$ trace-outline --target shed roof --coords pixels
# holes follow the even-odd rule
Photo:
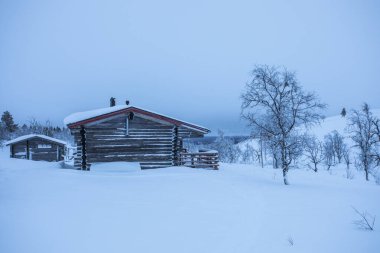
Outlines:
[[[34,138],[39,138],[43,139],[60,144],[65,145],[67,145],[68,144],[64,141],[54,138],[45,135],[35,134],[30,134],[28,135],[24,135],[16,138],[12,140],[6,142],[5,145],[8,145],[23,141],[28,140]]]
[[[105,119],[117,115],[132,112],[139,114],[170,123],[171,124],[188,128],[205,134],[210,132],[210,130],[204,127],[190,123],[177,119],[147,110],[132,106],[124,105],[118,105],[111,107],[103,108],[82,112],[73,113],[64,119],[64,124],[71,128]]]

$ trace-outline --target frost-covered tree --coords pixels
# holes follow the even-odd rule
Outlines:
[[[53,127],[52,126],[51,122],[48,120],[47,120],[44,125],[42,129],[44,135],[52,137],[54,135],[54,131],[55,132]]]
[[[57,130],[53,132],[53,137],[58,139],[66,141],[67,143],[74,144],[74,138],[69,129],[69,128],[64,127],[61,129]]]
[[[346,176],[348,179],[352,178],[352,176],[350,168],[350,164],[352,163],[351,158],[350,150],[346,144],[344,144],[343,151],[343,158],[346,165]]]
[[[334,166],[336,163],[336,157],[334,147],[333,135],[330,133],[324,137],[323,149],[323,153],[324,163],[327,167],[327,170],[330,170],[331,166]]]
[[[9,111],[4,111],[6,112],[3,112],[1,119],[2,124],[6,131],[12,133],[16,131],[18,127],[17,124],[14,123],[13,117]]]
[[[262,168],[264,167],[264,161],[266,158],[266,153],[268,144],[269,136],[267,136],[265,132],[264,132],[259,128],[255,126],[251,126],[252,130],[251,134],[251,138],[257,140],[258,142],[258,149],[257,151],[258,159],[260,163]]]
[[[380,119],[374,117],[373,119],[374,129],[374,133],[376,137],[378,143],[380,143]],[[378,146],[374,153],[374,157],[377,166],[380,166],[380,150],[379,146]]]
[[[29,122],[29,129],[30,133],[37,134],[44,134],[44,128],[35,118],[31,118],[31,120]]]
[[[334,130],[332,133],[332,142],[335,155],[335,156],[338,160],[338,163],[341,163],[343,157],[344,145],[345,147],[344,140],[344,136],[339,133],[338,131]]]
[[[258,159],[257,151],[248,143],[246,143],[242,152],[241,153],[241,161],[244,163],[248,163],[253,162],[257,159]]]
[[[374,159],[377,148],[379,142],[376,133],[376,124],[375,126],[376,119],[373,115],[369,108],[368,104],[365,103],[361,110],[353,110],[349,117],[349,121],[348,130],[355,144],[354,146],[359,150],[358,161],[357,165],[365,171],[365,177],[368,182],[369,176],[370,171],[375,159]]]
[[[268,150],[269,150],[271,157],[272,155],[273,163],[273,168],[277,169],[278,168],[279,168],[280,159],[281,155],[281,151],[278,144],[278,141],[271,139],[270,139],[265,142]]]
[[[7,132],[3,123],[3,122],[0,121],[0,147],[4,146],[3,145],[3,141],[4,143],[7,138]]]
[[[311,167],[310,164],[314,165],[313,166],[312,168],[316,173],[318,170],[318,166],[323,160],[323,147],[322,142],[318,140],[315,136],[312,136],[305,139],[304,152],[304,153],[307,158],[309,162],[308,166]]]
[[[325,152],[329,152],[328,153],[326,158],[331,158],[332,160],[332,165],[336,164],[337,163],[341,163],[341,162],[343,158],[343,153],[345,145],[344,140],[344,136],[339,133],[339,132],[335,130],[325,136],[324,139]],[[325,162],[329,163],[329,160]]]
[[[234,143],[232,139],[228,137],[225,136],[223,131],[222,130],[218,130],[218,136],[214,143],[211,147],[219,152],[219,159],[223,162],[231,163],[236,162],[238,161],[241,151]]]
[[[319,110],[325,108],[324,104],[320,103],[318,99],[314,93],[305,92],[299,84],[294,73],[289,71],[284,68],[272,67],[264,65],[262,66],[256,66],[252,73],[252,80],[246,84],[245,91],[241,94],[242,102],[242,118],[246,120],[251,127],[258,129],[271,139],[276,141],[279,147],[281,155],[281,166],[283,173],[283,179],[285,185],[289,184],[287,177],[289,167],[296,157],[295,151],[300,151],[296,148],[300,143],[299,135],[302,135],[301,126],[308,126],[319,122],[323,118]]]

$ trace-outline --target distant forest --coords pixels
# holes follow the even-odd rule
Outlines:
[[[4,111],[1,117],[0,126],[0,147],[3,146],[5,141],[15,138],[19,136],[30,134],[39,134],[44,135],[62,140],[67,142],[72,145],[73,139],[68,128],[56,126],[52,125],[50,121],[46,121],[42,123],[33,118],[26,124],[19,125],[15,123],[13,116],[9,111]]]

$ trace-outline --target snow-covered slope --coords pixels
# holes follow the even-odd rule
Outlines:
[[[315,135],[322,140],[323,140],[324,136],[330,133],[335,130],[339,132],[341,134],[347,137],[348,137],[348,132],[347,134],[346,129],[348,122],[348,114],[345,118],[339,115],[338,116],[334,116],[325,118],[323,122],[319,125],[314,126],[310,131],[311,133]],[[379,118],[380,118],[380,109],[375,109],[371,111],[373,115]]]
[[[376,224],[374,233],[357,229],[352,222],[358,218],[351,206],[380,217],[380,187],[372,182],[365,182],[361,175],[349,181],[342,176],[343,172],[337,170],[331,175],[324,171],[317,173],[304,170],[291,171],[291,186],[283,186],[280,170],[262,169],[252,165],[222,164],[219,171],[178,167],[153,170],[120,170],[119,162],[115,171],[101,170],[101,164],[97,171],[84,172],[59,168],[59,164],[55,163],[10,159],[6,149],[0,155],[0,252],[13,253],[32,253],[135,252],[191,253],[198,252],[216,253],[287,252],[377,252],[380,248],[380,222]]]

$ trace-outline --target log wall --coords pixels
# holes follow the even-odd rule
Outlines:
[[[178,160],[179,153],[182,148],[181,137],[191,137],[196,135],[184,128],[154,121],[136,115],[128,121],[128,131],[126,125],[127,115],[121,115],[93,125],[84,126],[85,132],[85,146],[83,146],[82,136],[79,127],[71,130],[74,137],[77,148],[77,153],[74,159],[74,167],[81,168],[84,162],[88,164],[100,162],[112,162],[116,161],[139,162],[142,169],[165,167],[176,165],[176,160]],[[85,147],[85,152],[82,151]]]
[[[64,146],[56,143],[50,142],[46,140],[38,138],[33,138],[28,140],[12,144],[10,146],[11,157],[14,158],[26,159],[38,161],[59,161],[64,160],[62,156],[64,153]],[[37,146],[40,145],[50,145],[50,148],[42,148]]]

